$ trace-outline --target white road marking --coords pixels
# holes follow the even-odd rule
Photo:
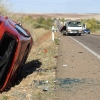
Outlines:
[[[98,58],[100,59],[100,55],[95,52],[80,42],[75,39],[71,37],[69,37],[78,43],[90,52]]]

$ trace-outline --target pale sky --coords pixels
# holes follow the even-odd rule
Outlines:
[[[100,0],[8,0],[11,5],[12,3],[11,9],[13,12],[28,13],[100,13]]]

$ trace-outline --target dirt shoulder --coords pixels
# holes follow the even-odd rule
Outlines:
[[[74,99],[81,100],[99,100],[100,98],[99,92],[100,90],[100,78],[99,80],[100,74],[100,60],[84,48],[78,44],[73,40],[67,36],[61,36],[60,38],[59,55],[57,63],[56,75],[57,83],[56,88],[57,90],[56,94],[57,100],[76,100]]]
[[[57,55],[58,45],[57,46],[53,40],[52,42],[51,35],[51,31],[48,32],[44,34],[40,37],[39,37],[37,41],[33,46],[26,63],[25,65],[22,73],[21,76],[17,82],[15,86],[14,86],[9,90],[0,94],[0,100],[47,100],[49,97],[49,100],[53,100],[54,96],[55,86],[55,71],[56,61],[57,61],[55,57]],[[57,33],[54,34],[57,35]]]

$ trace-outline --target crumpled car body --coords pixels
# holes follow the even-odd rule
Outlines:
[[[2,91],[9,87],[11,87],[20,71],[22,67],[25,63],[32,46],[33,42],[33,41],[32,37],[29,31],[25,29],[19,24],[13,21],[7,17],[0,16],[0,91]]]

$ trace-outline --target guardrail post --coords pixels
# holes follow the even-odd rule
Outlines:
[[[52,27],[52,39],[54,42],[54,29],[55,29],[53,25]]]
[[[52,39],[54,42],[54,31],[52,29]]]

